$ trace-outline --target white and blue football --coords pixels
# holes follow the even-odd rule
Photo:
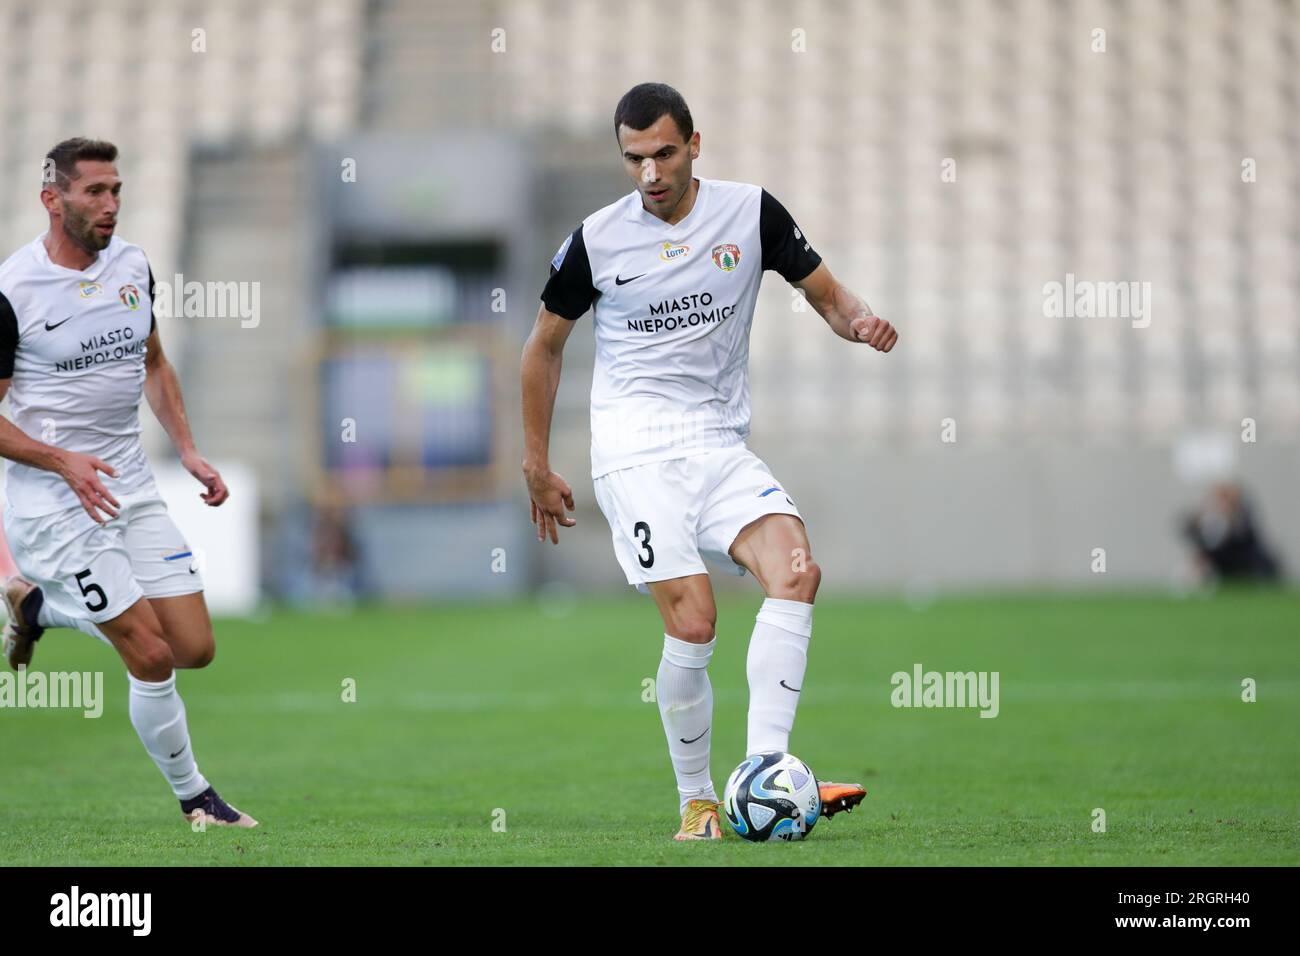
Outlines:
[[[782,752],[751,754],[731,775],[726,785],[723,802],[726,818],[739,836],[755,842],[778,840],[792,841],[804,839],[812,830],[822,811],[818,782],[810,768],[795,756]]]

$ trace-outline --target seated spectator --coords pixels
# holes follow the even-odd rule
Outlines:
[[[1279,562],[1266,547],[1257,529],[1249,507],[1239,486],[1229,483],[1214,485],[1201,508],[1184,519],[1183,532],[1195,548],[1198,567],[1204,577],[1223,580],[1276,582],[1282,574]]]

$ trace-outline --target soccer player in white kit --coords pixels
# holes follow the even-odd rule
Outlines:
[[[554,258],[534,328],[523,352],[522,385],[526,479],[538,538],[558,544],[558,528],[575,525],[572,489],[549,464],[549,434],[565,343],[577,320],[593,307],[597,349],[591,397],[592,471],[597,501],[611,528],[615,553],[629,583],[653,596],[664,623],[664,646],[655,689],[679,791],[680,840],[721,838],[718,802],[709,767],[712,692],[706,670],[715,644],[716,607],[703,556],[718,560],[737,574],[752,573],[766,593],[748,648],[747,754],[786,750],[803,681],[820,572],[792,497],[744,442],[749,432],[748,341],[762,271],[773,270],[805,293],[807,300],[839,337],[888,353],[897,341],[897,331],[833,277],[781,204],[759,187],[692,176],[701,141],[683,97],[668,85],[647,83],[631,89],[616,107],[614,125],[626,171],[637,189],[589,216],[563,243]],[[859,784],[821,783],[822,813],[828,816],[859,804],[866,792]]]
[[[45,627],[73,627],[111,644],[129,671],[129,719],[191,822],[252,828],[257,822],[223,801],[198,770],[173,669],[204,667],[213,659],[215,644],[197,561],[160,498],[139,438],[138,408],[143,394],[171,439],[185,467],[206,489],[199,497],[217,507],[229,496],[220,474],[197,452],[186,417],[178,377],[163,353],[152,313],[153,275],[142,249],[114,236],[121,202],[115,145],[76,138],[59,144],[47,155],[41,198],[49,214],[49,230],[0,264],[0,397],[10,396],[12,421],[0,417],[0,457],[7,459],[4,527],[9,547],[23,576],[6,580],[3,597],[10,616],[4,632],[4,655],[12,668],[27,667]]]

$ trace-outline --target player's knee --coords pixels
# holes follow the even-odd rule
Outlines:
[[[162,681],[170,677],[175,666],[175,660],[171,649],[159,635],[154,638],[141,641],[139,647],[133,655],[132,670],[138,678],[148,681]]]
[[[770,583],[769,597],[797,601],[804,603],[813,603],[821,582],[821,567],[814,561],[808,560],[790,568]]]
[[[178,639],[170,642],[178,647],[175,653],[177,667],[185,669],[196,669],[203,668],[211,664],[215,656],[215,641],[210,622],[206,622],[188,630]]]
[[[714,639],[717,621],[703,615],[678,617],[673,623],[670,635],[688,643],[705,644]]]
[[[177,656],[176,666],[187,669],[198,669],[206,667],[211,664],[215,656],[215,641],[209,640],[187,650],[183,656]]]
[[[798,588],[800,599],[806,603],[813,603],[821,582],[822,572],[819,564],[810,560],[806,566]]]

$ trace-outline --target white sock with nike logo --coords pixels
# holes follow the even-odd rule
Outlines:
[[[176,676],[174,672],[167,680],[160,682],[146,682],[128,674],[130,684],[129,701],[130,719],[147,751],[168,782],[177,798],[184,800],[198,795],[208,788],[208,782],[198,771],[190,742],[184,705],[175,687]]]
[[[806,669],[808,647],[812,631],[813,604],[767,597],[758,613],[747,654],[747,674],[750,692],[746,754],[787,750]]]
[[[690,643],[665,634],[664,647],[656,682],[656,695],[679,791],[679,812],[685,809],[687,801],[693,799],[717,800],[710,772],[710,749],[713,696],[707,670],[717,637],[705,644]]]

